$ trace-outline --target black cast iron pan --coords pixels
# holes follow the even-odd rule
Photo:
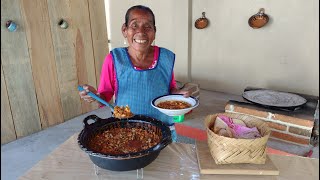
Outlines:
[[[92,162],[101,168],[110,170],[115,171],[126,171],[139,169],[145,167],[157,158],[161,150],[171,143],[172,143],[171,134],[169,127],[165,125],[162,121],[149,117],[141,115],[136,115],[130,118],[124,119],[119,119],[112,117],[106,119],[102,119],[95,115],[90,115],[83,120],[84,125],[84,129],[80,133],[78,137],[78,144],[82,150],[86,152],[89,156]],[[135,127],[150,128],[154,129],[157,133],[161,134],[161,139],[159,143],[153,147],[143,151],[131,153],[116,155],[99,153],[92,150],[88,147],[88,143],[91,137],[92,137],[96,134],[112,128],[117,128],[120,127]],[[90,124],[89,125],[88,121],[91,120],[95,122]]]

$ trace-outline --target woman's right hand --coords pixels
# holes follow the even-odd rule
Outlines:
[[[97,90],[93,87],[89,85],[85,84],[84,85],[80,85],[83,87],[84,91],[79,91],[80,98],[84,100],[85,101],[90,103],[95,101],[95,99],[94,99],[90,96],[88,94],[89,91],[93,93],[98,95]]]

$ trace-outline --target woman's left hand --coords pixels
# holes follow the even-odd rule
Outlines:
[[[189,90],[183,90],[175,89],[175,88],[171,90],[171,94],[181,94],[185,97],[187,97],[191,96],[192,92]]]

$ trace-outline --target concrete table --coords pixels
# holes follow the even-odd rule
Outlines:
[[[171,144],[162,150],[160,154],[156,160],[142,170],[137,171],[117,172],[110,171],[99,168],[92,163],[88,155],[79,148],[77,142],[78,133],[76,133],[67,140],[46,157],[34,166],[25,174],[18,179],[22,180],[47,179],[75,179],[79,180],[102,179],[137,179],[137,173],[142,180],[142,174],[144,179],[210,179],[239,180],[244,179],[249,180],[264,179],[268,180],[273,179],[302,179],[306,180],[311,179],[319,179],[319,159],[307,158],[296,156],[285,156],[268,154],[271,159],[280,172],[280,176],[235,175],[204,175],[200,174],[197,158],[195,145],[180,143],[175,143]]]

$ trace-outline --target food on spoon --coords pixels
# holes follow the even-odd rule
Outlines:
[[[129,118],[135,115],[131,112],[131,111],[129,106],[127,104],[125,107],[121,106],[116,106],[114,107],[114,111],[113,113],[115,118],[119,118],[120,119],[125,118]]]
[[[164,101],[159,103],[158,105],[157,103],[157,107],[165,109],[183,109],[191,107],[192,106],[188,103],[183,101],[175,100],[167,100],[169,101]]]

